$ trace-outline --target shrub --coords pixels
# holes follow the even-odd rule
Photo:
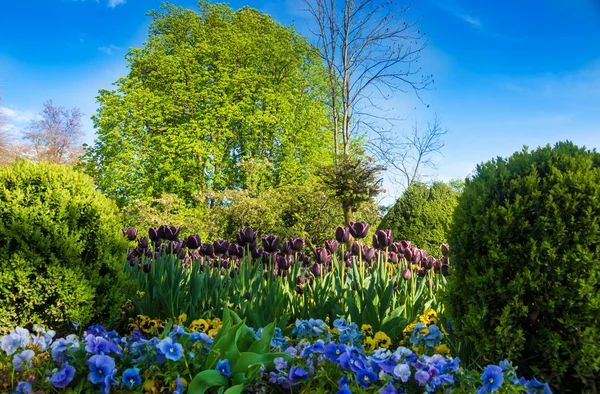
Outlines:
[[[126,246],[120,231],[121,225],[116,205],[95,190],[91,178],[63,165],[36,164],[24,160],[0,169],[0,332],[16,325],[44,324],[57,329],[64,329],[74,321],[84,324],[96,318],[109,322],[117,315],[122,304],[120,299],[122,292],[116,289],[123,284],[124,275],[120,263]]]
[[[449,236],[455,270],[451,272],[445,303],[454,317],[455,328],[460,336],[471,338],[484,359],[495,360],[509,356],[526,375],[538,374],[551,383],[557,392],[596,392],[600,378],[600,212],[600,154],[565,142],[528,152],[526,148],[507,159],[499,158],[478,166],[475,175],[468,180],[456,210]]]
[[[377,229],[391,229],[395,240],[411,240],[415,246],[426,249],[431,254],[437,257],[441,257],[440,244],[446,243],[447,235],[452,219],[452,213],[456,206],[459,193],[445,183],[437,182],[430,186],[420,183],[413,183],[382,219]]]

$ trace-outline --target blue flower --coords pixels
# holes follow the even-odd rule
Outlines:
[[[459,362],[460,364],[460,359],[457,357],[453,358],[453,359],[442,366],[441,371],[443,373],[445,373],[450,370],[451,371],[456,372],[458,371],[460,367]]]
[[[291,368],[289,374],[288,378],[292,383],[296,383],[302,380],[304,380],[308,378],[308,373],[306,370],[301,367],[296,366]]]
[[[536,393],[552,394],[552,393],[548,384],[548,383],[542,384],[544,383],[539,382],[536,378],[533,378],[524,385],[529,389],[527,392],[529,394],[538,394]]]
[[[100,392],[103,394],[108,394],[110,391],[112,385],[114,385],[118,384],[117,380],[115,378],[117,371],[115,368],[111,373],[106,376],[100,387]]]
[[[433,391],[439,386],[446,385],[444,384],[453,385],[454,383],[454,378],[450,375],[446,374],[442,374],[440,375],[435,377],[431,380],[430,384],[429,391]]]
[[[349,388],[347,384],[345,384],[341,387],[342,388],[335,393],[337,394],[352,394],[352,392]]]
[[[387,385],[379,391],[379,394],[396,394],[398,393],[397,389],[393,386],[392,381],[389,381]]]
[[[363,370],[359,370],[356,374],[356,379],[360,386],[364,387],[364,388],[368,387],[370,383],[377,380],[377,375],[370,369],[361,369]]]
[[[324,347],[324,353],[327,358],[331,361],[336,362],[341,355],[341,354],[345,353],[346,349],[346,346],[342,344],[338,345],[334,342],[330,342],[329,344]]]
[[[36,355],[33,351],[28,349],[21,352],[21,353],[14,356],[13,361],[14,369],[17,371],[22,371],[31,368],[31,360]]]
[[[106,329],[104,326],[100,325],[91,325],[84,333],[85,336],[92,335],[96,336],[100,336],[105,333],[106,333]]]
[[[285,353],[293,357],[295,357],[298,353],[298,349],[295,349],[297,348],[289,346],[285,351]]]
[[[20,381],[17,385],[16,387],[16,391],[19,393],[27,394],[32,393],[32,385],[28,382],[24,381]]]
[[[286,361],[282,357],[278,357],[273,360],[276,369],[279,371],[286,369],[288,365]]]
[[[65,388],[73,379],[75,372],[75,368],[71,366],[65,362],[62,367],[61,370],[52,375],[50,379],[50,383],[56,388]]]
[[[46,339],[44,336],[33,337],[33,345],[38,348],[41,352],[45,352],[47,350],[48,346]]]
[[[350,379],[349,379],[348,375],[343,375],[337,382],[337,383],[340,387],[346,385],[350,383]]]
[[[230,377],[231,375],[231,367],[229,361],[230,360],[225,359],[224,360],[220,360],[217,364],[215,369],[219,371],[223,376]]]
[[[0,347],[6,354],[10,356],[18,350],[20,346],[20,338],[11,334],[10,334],[3,336],[0,342]]]
[[[93,355],[87,362],[89,365],[90,372],[89,377],[90,382],[94,384],[104,383],[106,378],[111,376],[112,373],[115,368],[115,363],[114,359],[109,356],[103,355]]]
[[[174,394],[181,394],[183,393],[183,389],[186,385],[186,383],[180,379],[180,375],[178,375],[176,379],[176,388],[173,393]]]
[[[495,365],[487,365],[484,369],[481,379],[483,382],[483,388],[488,392],[492,392],[497,390],[502,384],[504,380],[503,371],[499,366]]]
[[[85,339],[86,343],[85,349],[88,353],[97,354],[102,354],[119,353],[119,348],[113,342],[109,341],[104,338],[99,336],[95,336],[92,334],[88,334]]]
[[[74,335],[70,335],[65,338],[60,338],[51,344],[51,354],[54,361],[61,363],[70,359],[70,356],[64,354],[67,351],[74,351],[79,348],[80,345],[79,342]]]
[[[309,355],[312,353],[324,353],[325,349],[324,341],[322,340],[317,340],[312,346],[308,347],[303,351],[302,355],[305,356]]]
[[[140,369],[136,368],[129,368],[124,371],[122,375],[122,381],[124,385],[130,388],[132,388],[142,383],[142,379],[139,374],[140,373]]]
[[[396,379],[400,379],[402,382],[406,383],[410,377],[411,373],[410,366],[407,364],[401,363],[403,364],[399,364],[394,367],[393,374]]]
[[[418,358],[417,354],[405,347],[401,346],[397,348],[397,350],[393,353],[392,357],[394,361],[399,362],[405,360],[409,362],[415,362]]]
[[[172,337],[167,337],[162,340],[156,346],[160,353],[164,355],[168,359],[172,361],[177,361],[181,358],[183,353],[183,349],[182,345],[178,343],[173,341]]]
[[[285,348],[289,345],[289,341],[282,335],[281,329],[277,327],[272,338],[270,343],[272,347],[279,348]],[[261,331],[261,335],[262,337],[262,333]]]
[[[19,327],[18,327],[9,333],[13,336],[19,339],[19,346],[24,348],[31,341],[31,337],[30,333],[27,329]]]
[[[438,326],[434,324],[433,324],[428,327],[429,332],[422,338],[426,341],[425,342],[426,346],[431,348],[435,347],[439,345],[443,335]]]
[[[415,373],[415,380],[418,386],[424,386],[428,383],[430,376],[428,372],[421,370],[420,370]]]

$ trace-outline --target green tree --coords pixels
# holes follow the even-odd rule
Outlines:
[[[378,229],[392,229],[395,240],[405,239],[410,241],[417,247],[427,249],[429,253],[439,257],[441,253],[439,248],[440,244],[447,242],[447,236],[452,220],[452,214],[458,202],[459,193],[447,184],[440,182],[433,183],[430,187],[422,183],[417,182],[410,185],[403,195],[387,213],[379,224]]]
[[[174,193],[188,201],[199,191],[255,188],[261,190],[288,184],[302,184],[312,177],[312,169],[320,163],[333,162],[331,134],[324,97],[325,75],[323,64],[308,42],[291,28],[280,25],[269,16],[247,7],[234,12],[228,6],[200,1],[199,12],[167,4],[162,5],[160,12],[150,11],[153,21],[144,47],[131,49],[127,56],[129,74],[117,81],[115,90],[102,90],[98,98],[100,106],[93,119],[99,137],[92,146],[87,147],[83,166],[86,172],[94,177],[99,188],[123,206],[138,198],[158,198],[164,193]]]

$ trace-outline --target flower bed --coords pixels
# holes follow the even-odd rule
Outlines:
[[[500,390],[505,392],[550,393],[548,386],[535,380],[518,379],[515,370],[508,361],[486,366],[482,374],[465,370],[458,358],[435,353],[443,344],[445,329],[433,323],[431,311],[415,323],[406,340],[409,346],[392,347],[384,333],[371,333],[369,327],[359,327],[342,319],[336,320],[329,326],[321,320],[299,320],[291,327],[283,328],[291,334],[284,337],[284,332],[273,324],[257,330],[250,328],[234,313],[226,309],[222,321],[196,320],[191,329],[168,322],[159,334],[157,327],[152,329],[157,335],[143,335],[138,329],[128,335],[122,336],[101,326],[92,326],[80,336],[73,334],[56,339],[55,332],[37,328],[31,333],[22,327],[1,338],[0,366],[4,389],[20,393],[69,391],[82,392],[151,392],[194,393],[223,392],[229,394],[243,392],[366,393],[478,392],[482,393]],[[374,350],[366,350],[365,343]]]

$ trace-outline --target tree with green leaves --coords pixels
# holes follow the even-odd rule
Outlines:
[[[198,12],[167,4],[149,14],[153,19],[144,48],[132,48],[126,57],[130,73],[116,82],[116,90],[101,90],[98,99],[100,107],[93,117],[98,136],[94,144],[86,148],[83,169],[95,179],[100,190],[117,200],[121,206],[139,198],[158,198],[164,193],[174,193],[191,202],[196,192],[250,189],[257,192],[281,185],[306,183],[319,163],[333,162],[332,134],[324,95],[326,80],[323,64],[308,42],[291,28],[280,25],[269,16],[247,7],[234,11],[224,5],[201,1]]]

